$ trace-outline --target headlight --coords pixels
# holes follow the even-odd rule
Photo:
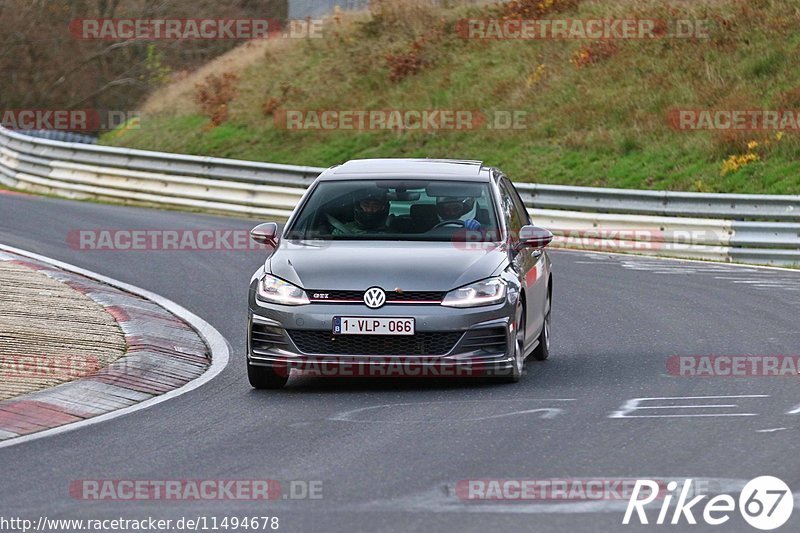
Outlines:
[[[259,299],[272,303],[287,305],[295,305],[310,304],[309,300],[304,290],[292,284],[274,276],[267,274],[258,282],[258,290],[257,292]]]
[[[499,278],[489,278],[448,292],[440,305],[451,307],[475,307],[500,303],[505,299],[507,290],[506,282]]]

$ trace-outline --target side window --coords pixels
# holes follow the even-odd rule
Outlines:
[[[500,181],[501,206],[502,214],[505,220],[508,231],[510,232],[512,241],[516,241],[523,223],[520,218],[515,203],[515,194],[513,190],[510,190],[506,179],[502,178]]]
[[[518,214],[522,225],[527,225],[531,223],[530,218],[528,214],[527,209],[517,191],[513,186],[513,184],[505,178],[503,178],[503,182],[506,183]]]

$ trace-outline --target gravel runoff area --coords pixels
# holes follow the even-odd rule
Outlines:
[[[212,365],[211,354],[203,336],[190,324],[134,287],[124,288],[107,279],[41,258],[0,245],[0,447],[13,444],[19,438],[64,426],[99,420],[135,409],[137,404],[158,401],[159,397],[166,398],[203,376]]]
[[[57,385],[89,375],[124,356],[127,347],[123,331],[113,316],[88,296],[38,271],[14,262],[0,260],[0,400],[6,399]]]

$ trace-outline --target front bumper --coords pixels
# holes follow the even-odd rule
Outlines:
[[[513,367],[513,336],[511,321],[515,304],[509,300],[497,305],[463,309],[444,307],[437,304],[388,304],[375,311],[360,303],[346,304],[313,303],[300,306],[282,306],[256,301],[255,292],[251,287],[249,302],[247,347],[247,360],[252,365],[307,371],[312,374],[333,375],[362,375],[371,376],[390,375],[427,376],[482,376],[508,373]],[[415,318],[415,338],[371,335],[335,336],[331,333],[333,316],[411,317]]]

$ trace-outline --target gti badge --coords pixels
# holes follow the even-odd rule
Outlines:
[[[363,299],[368,308],[375,309],[379,308],[385,304],[386,300],[386,294],[381,288],[377,287],[373,287],[368,289],[365,293]]]

